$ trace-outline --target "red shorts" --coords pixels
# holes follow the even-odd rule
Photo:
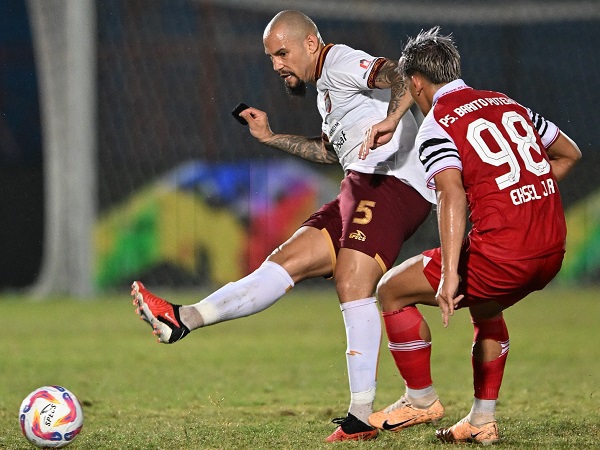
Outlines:
[[[459,274],[461,278],[458,294],[465,294],[464,298],[457,307],[465,307],[489,301],[494,301],[506,306],[513,305],[534,291],[543,289],[555,276],[560,271],[565,251],[556,252],[544,257],[521,260],[493,260],[468,245],[470,240],[466,239],[463,244],[459,264]],[[424,251],[424,274],[436,292],[440,283],[441,269],[441,248]]]
[[[340,248],[348,248],[356,250],[375,258],[385,272],[394,264],[403,244],[427,218],[431,210],[431,204],[426,200],[413,188],[393,176],[360,173],[351,170],[341,183],[340,193],[335,200],[326,204],[302,224],[320,229],[327,233],[331,240],[334,259]]]

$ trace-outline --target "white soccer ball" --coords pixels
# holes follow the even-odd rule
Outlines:
[[[71,443],[81,431],[83,424],[83,413],[81,405],[73,393],[61,386],[43,386],[30,393],[22,402],[19,413],[20,426],[25,437],[33,444],[41,448],[62,448]]]

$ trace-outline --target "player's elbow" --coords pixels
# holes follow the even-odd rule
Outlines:
[[[563,164],[569,168],[576,164],[582,157],[582,153],[576,142],[569,137],[565,133],[561,132],[556,142],[550,147],[548,152],[550,159],[562,159]]]
[[[561,163],[563,175],[562,173],[561,179],[565,177],[582,157],[582,153],[576,143],[568,138],[570,144],[568,152],[563,155]]]
[[[563,134],[567,141],[569,145],[568,158],[571,164],[572,165],[573,165],[582,158],[582,153],[576,142],[567,136]]]
[[[582,153],[577,144],[573,143],[574,145],[573,154],[571,158],[571,164],[573,165],[579,161],[582,157]]]

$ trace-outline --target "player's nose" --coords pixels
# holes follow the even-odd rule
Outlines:
[[[273,65],[273,69],[278,72],[283,68],[283,64],[275,58],[273,58],[272,63]]]

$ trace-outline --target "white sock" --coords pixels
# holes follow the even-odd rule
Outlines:
[[[202,317],[205,326],[220,322],[243,317],[259,312],[271,306],[288,291],[294,286],[294,282],[288,273],[279,265],[270,261],[266,261],[251,274],[235,282],[227,284],[203,300],[191,306],[197,310]]]
[[[496,404],[497,400],[484,400],[475,398],[472,406],[471,411],[468,416],[468,419],[471,424],[475,426],[480,426],[486,423],[493,422],[495,419],[495,412]]]
[[[368,417],[372,414],[373,410],[373,405],[375,398],[376,392],[376,388],[374,387],[368,391],[360,392],[351,392],[351,401],[350,406],[348,412],[350,413],[366,424],[368,424]]]
[[[342,303],[341,308],[346,330],[347,344],[346,358],[351,396],[351,401],[349,412],[364,422],[368,424],[368,417],[372,411],[373,403],[375,398],[377,366],[382,333],[380,312],[377,307],[375,296],[364,299]]]
[[[432,385],[422,389],[412,389],[406,386],[406,393],[410,400],[413,406],[420,409],[425,409],[432,405],[438,398],[438,396],[433,386]]]

